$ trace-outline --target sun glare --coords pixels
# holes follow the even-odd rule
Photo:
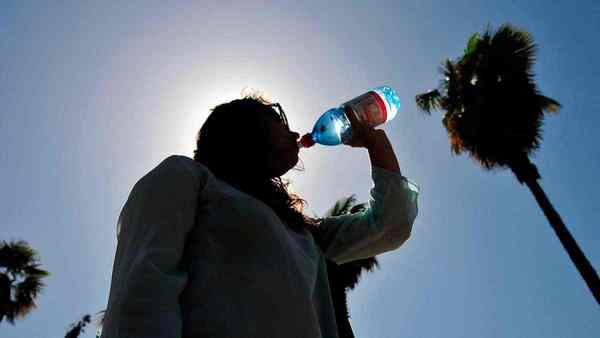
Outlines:
[[[180,153],[192,156],[195,146],[196,134],[208,116],[212,108],[219,104],[239,98],[243,95],[243,91],[247,86],[240,85],[227,88],[217,88],[217,86],[209,88],[200,88],[196,91],[197,95],[183,99],[180,109],[183,113],[183,119],[177,129],[181,131],[174,136],[178,138],[178,148]]]
[[[257,80],[255,84],[241,83],[237,81],[232,81],[225,86],[219,83],[211,84],[200,84],[192,90],[189,89],[185,91],[187,96],[182,97],[178,109],[183,117],[174,128],[180,132],[174,133],[173,137],[177,138],[178,152],[192,156],[195,145],[196,134],[208,116],[212,108],[219,104],[243,97],[247,95],[259,95],[271,102],[281,102],[290,120],[295,122],[295,126],[306,124],[308,122],[302,121],[305,117],[290,106],[285,104],[287,102],[302,103],[297,97],[289,93],[297,93],[296,88],[289,88],[289,83],[284,83],[280,86],[274,83],[269,83],[264,80]],[[279,88],[283,97],[271,95],[273,94],[266,88]],[[289,111],[285,108],[291,108]]]

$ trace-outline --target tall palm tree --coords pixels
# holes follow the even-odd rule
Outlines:
[[[15,319],[23,318],[27,314],[36,307],[35,300],[45,286],[41,280],[50,274],[48,272],[40,268],[36,251],[32,248],[24,241],[8,242],[2,241],[0,244],[0,323],[5,319],[10,323],[14,325]]]
[[[442,65],[443,80],[437,89],[416,96],[417,106],[427,114],[436,109],[445,111],[442,122],[448,132],[452,151],[456,154],[467,152],[486,169],[505,168],[511,169],[520,183],[528,186],[571,259],[584,279],[596,300],[600,305],[600,282],[595,271],[571,235],[557,212],[538,183],[541,177],[536,167],[529,159],[529,155],[539,147],[542,139],[541,129],[545,112],[557,112],[560,106],[559,102],[540,94],[536,87],[532,67],[535,60],[536,46],[530,34],[505,23],[494,32],[489,28],[482,34],[475,34],[471,36],[463,56],[455,61],[447,60]]]
[[[354,334],[349,321],[349,314],[347,302],[347,291],[355,288],[363,271],[373,271],[375,267],[379,267],[378,260],[374,257],[357,260],[338,265],[330,259],[326,259],[328,277],[330,284],[330,289],[335,312],[336,320],[338,327],[338,333],[340,338],[355,338]],[[337,216],[359,212],[366,210],[366,204],[358,204],[354,194],[352,196],[338,200],[330,210],[324,216]],[[321,246],[318,230],[316,229],[312,232],[317,244]]]

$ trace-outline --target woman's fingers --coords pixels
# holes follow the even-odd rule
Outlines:
[[[357,118],[351,110],[347,110],[346,113],[347,116],[350,121],[352,130],[352,137],[349,145],[353,147],[366,147],[370,138],[374,131],[374,129],[365,124]]]
[[[346,106],[345,111],[347,117],[350,121],[353,126],[356,122],[356,117],[354,113],[351,108],[347,107]]]

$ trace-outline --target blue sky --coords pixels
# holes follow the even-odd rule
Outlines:
[[[3,150],[0,154],[0,239],[25,239],[39,251],[42,263],[51,273],[37,310],[14,326],[1,325],[2,337],[62,337],[72,321],[106,306],[116,241],[115,232],[117,216],[134,182],[170,154],[192,155],[195,133],[213,105],[236,98],[245,86],[263,90],[284,107],[293,130],[306,133],[320,113],[377,85],[388,84],[397,90],[404,108],[385,128],[396,150],[404,174],[421,186],[420,208],[411,240],[396,251],[379,256],[381,269],[364,277],[349,298],[353,326],[358,337],[600,337],[600,310],[527,189],[507,171],[485,172],[466,156],[451,156],[439,113],[428,117],[417,111],[413,95],[436,86],[440,77],[437,67],[444,58],[459,56],[470,34],[509,21],[531,32],[540,46],[536,71],[541,92],[563,103],[561,113],[546,117],[542,147],[533,158],[542,175],[542,185],[596,270],[600,270],[599,184],[600,160],[597,131],[600,118],[598,39],[600,31],[600,4],[592,1],[417,1],[235,2],[130,1],[60,2],[1,1],[0,7],[0,140]],[[366,201],[371,184],[368,157],[365,150],[318,146],[301,153],[305,171],[289,173],[293,189],[309,202],[309,211],[321,214],[339,198],[353,193]],[[92,328],[83,337],[94,337]]]

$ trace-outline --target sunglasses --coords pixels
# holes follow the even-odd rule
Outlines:
[[[284,111],[279,103],[272,103],[274,104],[269,104],[269,106],[275,108],[276,111],[280,118],[282,122],[287,128],[289,131],[289,126],[287,118]]]

